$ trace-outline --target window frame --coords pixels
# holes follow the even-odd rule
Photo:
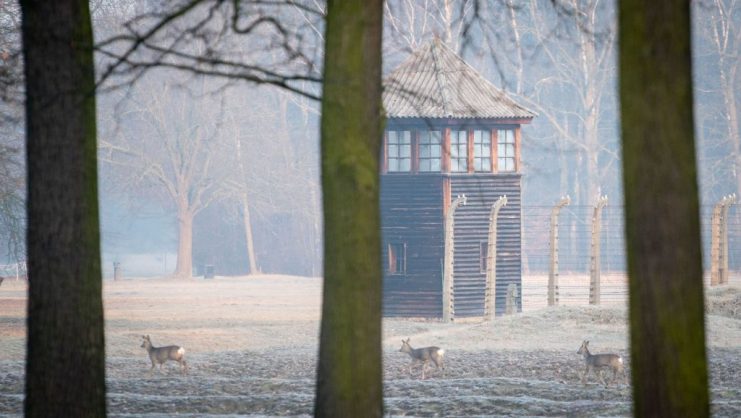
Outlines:
[[[450,129],[450,147],[449,158],[450,162],[449,171],[451,173],[468,173],[469,169],[468,164],[469,129]]]
[[[491,129],[472,129],[473,143],[473,171],[481,173],[489,172],[493,172],[492,145],[492,140]],[[477,133],[480,134],[480,138],[477,138]],[[488,150],[483,147],[486,145],[488,146]],[[483,165],[488,161],[488,166]]]
[[[412,130],[387,130],[385,135],[386,139],[386,173],[408,173],[412,172],[412,164],[413,160],[412,149]],[[402,165],[405,161],[408,165],[406,169],[402,169]],[[408,152],[407,155],[403,155],[402,150],[407,148]],[[395,167],[391,165],[393,160],[395,163]],[[392,133],[395,139],[392,143]],[[404,138],[408,140],[408,142],[403,142]],[[391,149],[396,149],[394,154]]]
[[[386,275],[397,276],[406,275],[407,266],[407,246],[406,242],[399,242],[396,241],[392,242],[387,242],[386,248],[387,256],[387,260],[385,268]]]
[[[516,128],[499,128],[497,131],[497,172],[516,172],[517,170]]]
[[[444,136],[442,130],[418,130],[418,156],[417,160],[419,173],[442,173],[443,147]],[[423,152],[423,147],[429,147],[429,156],[425,156]],[[437,145],[431,141],[436,137],[432,134],[437,134]],[[432,169],[435,161],[437,162],[437,169]],[[433,150],[437,146],[437,156],[435,156]],[[428,162],[430,169],[422,168],[427,165]],[[430,143],[425,144],[426,140]]]

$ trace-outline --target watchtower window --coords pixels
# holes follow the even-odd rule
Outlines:
[[[419,138],[419,172],[439,172],[441,169],[441,161],[442,133],[439,131],[421,131]]]
[[[411,131],[388,131],[387,136],[387,156],[388,172],[407,172],[411,170]]]
[[[451,130],[451,147],[450,151],[451,157],[451,172],[468,172],[468,130]]]
[[[514,130],[508,129],[504,130],[498,130],[498,171],[502,172],[505,171],[515,171],[515,134]]]
[[[492,172],[491,161],[491,135],[490,131],[478,130],[473,130],[474,146],[474,170],[478,172]]]
[[[389,243],[387,247],[388,255],[388,261],[387,272],[390,274],[402,274],[406,273],[406,244],[402,243]]]
[[[485,273],[487,270],[488,247],[488,242],[484,241],[480,242],[480,272]]]

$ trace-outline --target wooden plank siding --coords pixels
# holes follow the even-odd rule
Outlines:
[[[443,174],[389,174],[381,176],[381,189],[380,204],[382,231],[382,261],[384,269],[383,285],[383,316],[418,317],[433,318],[442,316],[443,203],[444,199],[443,186]],[[406,272],[401,274],[389,274],[388,269],[389,262],[387,248],[389,243],[400,243],[406,245]]]
[[[520,195],[521,175],[516,173],[500,174],[387,174],[381,176],[381,212],[384,278],[383,315],[389,317],[414,317],[437,318],[442,317],[442,264],[444,256],[444,208],[449,207],[452,199],[460,194],[466,194],[468,203],[457,209],[455,223],[454,296],[456,317],[473,317],[484,315],[485,275],[480,266],[480,245],[487,242],[490,208],[501,195],[507,195],[508,203],[500,212],[497,248],[497,283],[496,312],[500,314],[504,312],[506,287],[513,282],[521,289],[521,224]],[[387,247],[391,243],[406,244],[406,271],[402,274],[389,274],[387,270],[389,263]]]
[[[507,204],[500,211],[498,220],[495,309],[498,315],[504,312],[507,286],[513,282],[521,290],[521,175],[516,173],[509,174],[482,174],[459,176],[451,175],[451,193],[453,197],[464,193],[467,197],[467,204],[457,209],[455,223],[454,294],[455,317],[483,316],[486,279],[486,275],[481,266],[480,253],[481,244],[487,242],[490,212],[493,204],[503,195],[507,195]]]

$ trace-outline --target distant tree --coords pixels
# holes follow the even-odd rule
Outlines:
[[[226,149],[227,138],[223,136],[222,125],[226,111],[224,104],[204,90],[205,80],[201,77],[195,77],[194,92],[169,81],[160,85],[157,94],[151,94],[155,87],[151,84],[153,80],[146,80],[132,88],[133,92],[125,103],[116,108],[120,126],[100,141],[100,159],[118,173],[115,182],[124,194],[135,195],[149,194],[167,209],[172,209],[177,221],[178,239],[177,261],[174,276],[182,278],[192,278],[193,252],[193,224],[195,216],[214,201],[224,197],[227,173],[225,168],[234,163]]]
[[[315,415],[321,417],[381,417],[383,412],[381,352],[381,284],[379,194],[379,156],[382,133],[381,72],[382,0],[328,1],[321,125],[322,178],[324,210],[324,283]]]
[[[175,1],[167,4],[132,5],[123,13],[109,0],[98,0],[102,9],[113,9],[113,14],[129,14],[121,29],[108,34],[96,47],[103,70],[99,81],[107,90],[128,86],[146,79],[147,71],[156,68],[169,69],[168,74],[176,73],[223,81],[225,88],[240,80],[254,85],[271,85],[300,95],[304,99],[317,100],[320,77],[315,62],[323,26],[323,2],[287,0],[270,1],[260,0],[242,0],[231,2],[204,0]],[[242,217],[250,272],[256,272],[258,264],[253,228],[255,207],[264,206],[261,197],[266,196],[267,206],[274,205],[271,214],[290,211],[295,216],[305,217],[305,206],[298,210],[274,203],[277,192],[259,195],[253,192],[260,179],[246,176],[253,169],[244,163],[250,159],[248,148],[238,137],[232,136],[233,175],[225,182],[210,185],[220,187],[219,195],[228,194],[233,208]],[[189,228],[188,217],[179,215],[180,232],[177,276],[189,276],[188,242],[193,238],[186,233]],[[229,124],[226,130],[237,131],[238,124],[244,125],[246,120],[256,118],[255,111],[261,107],[261,103],[252,103],[242,108],[243,114],[220,120]],[[257,171],[260,178],[275,174],[275,186],[283,190],[288,183],[286,167],[277,167],[279,173],[262,161]],[[258,150],[282,148],[288,156],[291,147],[282,147],[273,134],[260,133]],[[312,187],[300,187],[308,183],[305,175],[291,184],[303,194]],[[104,144],[113,160],[123,151]],[[311,210],[311,223],[316,227],[318,223],[318,210]],[[293,193],[292,202],[310,201],[313,208],[316,198],[300,199]],[[258,101],[267,101],[273,94],[261,94]],[[274,107],[267,112],[280,123]],[[131,147],[123,147],[130,157],[135,157]],[[142,157],[151,160],[152,153],[140,153]],[[186,205],[185,200],[179,198],[179,209]],[[306,252],[315,256],[315,248],[307,248]],[[319,195],[314,183],[311,195]],[[309,235],[319,236],[313,229]],[[181,215],[192,210],[180,210]],[[138,157],[129,159],[130,164]]]
[[[690,2],[626,0],[619,3],[619,69],[627,248],[629,280],[630,334],[635,415],[644,417],[669,416],[703,417],[709,415],[708,377],[705,346],[702,268],[698,189],[695,161],[690,34]]]
[[[25,173],[23,162],[23,69],[21,57],[21,39],[20,31],[21,19],[20,6],[15,2],[0,2],[0,247],[0,258],[6,257],[10,260],[25,260]]]
[[[88,2],[72,0],[21,0],[23,55],[25,61],[28,194],[28,225],[27,240],[29,285],[26,372],[24,408],[26,417],[104,417],[106,413],[104,336],[98,214],[95,85],[93,54],[93,37]]]
[[[721,147],[720,155],[710,157],[718,160],[717,164],[709,164],[711,171],[705,180],[708,184],[704,184],[706,191],[711,191],[716,182],[722,185],[722,189],[715,192],[727,193],[727,177],[733,177],[735,182],[735,192],[741,197],[741,88],[741,53],[741,2],[734,0],[701,0],[692,2],[695,15],[696,43],[695,57],[697,62],[696,77],[702,80],[696,86],[695,90],[700,99],[705,98],[706,111],[702,112],[699,131],[710,128],[715,131],[713,136]]]

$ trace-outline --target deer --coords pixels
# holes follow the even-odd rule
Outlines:
[[[412,366],[418,362],[423,362],[422,371],[422,378],[424,381],[427,364],[431,361],[435,364],[437,370],[442,369],[443,375],[444,377],[445,369],[443,361],[445,352],[446,351],[438,347],[433,346],[415,349],[409,344],[410,337],[405,340],[402,339],[402,345],[399,351],[409,354],[412,359],[411,363],[409,365],[409,373],[412,374]]]
[[[613,374],[612,380],[615,381],[618,372],[622,373],[625,379],[624,360],[619,354],[591,354],[588,348],[589,341],[585,340],[577,352],[583,356],[585,362],[586,368],[581,380],[584,385],[588,374],[591,369],[600,379],[603,385],[608,386],[601,374],[598,374],[598,370],[607,369],[612,370]]]
[[[184,358],[185,349],[179,346],[173,345],[169,346],[157,347],[153,346],[149,335],[142,336],[143,341],[141,347],[145,349],[148,352],[152,365],[150,369],[150,374],[154,369],[157,363],[161,372],[163,364],[170,360],[178,362],[181,368],[181,373],[186,374],[187,372],[187,364]]]

